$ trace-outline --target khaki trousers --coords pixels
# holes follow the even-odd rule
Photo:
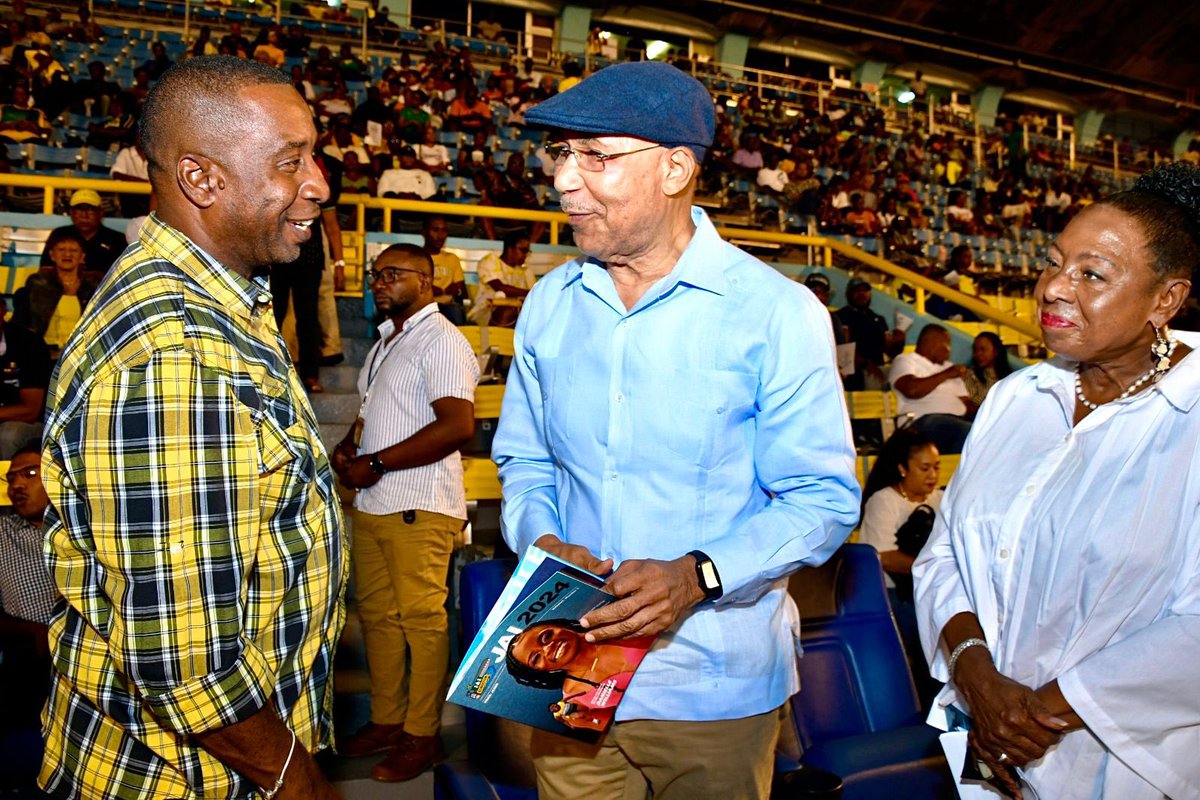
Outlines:
[[[769,797],[782,709],[740,719],[700,722],[641,720],[615,723],[599,745],[588,745],[538,729],[533,734],[531,749],[538,782],[539,800],[647,800],[765,800]]]
[[[355,575],[357,606],[362,623],[372,687],[371,720],[378,724],[405,723],[405,731],[415,736],[434,736],[439,730],[448,663],[449,646],[446,607],[448,567],[456,536],[463,521],[432,512],[416,511],[414,523],[405,523],[402,514],[374,515],[353,511],[352,563]]]

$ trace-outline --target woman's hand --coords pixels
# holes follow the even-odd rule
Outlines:
[[[996,775],[1001,784],[1015,797],[1022,797],[1019,786],[1009,770],[1014,767],[1021,767],[1042,757],[1048,748],[1057,742],[1069,727],[1067,722],[1054,715],[1035,691],[997,672],[985,648],[971,648],[964,652],[956,667],[954,683],[969,705],[973,723],[968,739],[973,751]]]

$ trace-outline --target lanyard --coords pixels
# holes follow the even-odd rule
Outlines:
[[[428,313],[415,323],[395,334],[390,344],[381,341],[379,348],[376,352],[368,369],[366,386],[358,414],[359,420],[363,419],[372,386],[379,371],[385,364],[394,351],[398,350],[402,340],[428,319],[440,312]]]

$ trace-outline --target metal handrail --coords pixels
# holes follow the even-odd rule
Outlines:
[[[925,293],[930,293],[946,299],[985,319],[1040,341],[1042,337],[1040,328],[1035,324],[1004,312],[972,296],[959,291],[839,240],[817,235],[797,234],[722,226],[716,229],[724,238],[818,248],[822,250],[824,267],[833,267],[833,253],[837,252],[870,268],[904,281],[917,288],[917,309],[923,310]],[[539,221],[549,223],[551,244],[559,244],[559,226],[569,221],[564,213],[456,203],[379,198],[360,194],[344,194],[338,204],[356,207],[356,236],[360,238],[366,234],[366,210],[370,208],[421,213],[433,213],[454,217],[486,217],[519,221]],[[151,186],[147,183],[67,176],[43,176],[15,173],[0,173],[0,186],[39,188],[44,190],[43,213],[53,215],[55,190],[92,189],[101,192],[149,194]],[[383,233],[391,232],[391,213],[384,214]]]

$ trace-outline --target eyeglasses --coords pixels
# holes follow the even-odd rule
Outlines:
[[[408,273],[425,276],[429,276],[426,272],[414,269],[390,267],[386,267],[378,270],[370,269],[365,270],[365,276],[368,283],[372,283],[378,281],[385,284],[393,283],[398,280],[401,273]]]
[[[38,478],[40,471],[40,467],[35,465],[30,466],[9,471],[4,476],[5,482],[11,482],[14,478],[21,477],[28,479]]]
[[[604,172],[606,162],[625,156],[642,152],[661,147],[661,143],[634,150],[608,154],[587,150],[573,149],[565,144],[555,143],[545,145],[544,150],[552,159],[556,169],[562,165],[568,155],[575,155],[577,165],[585,171],[594,172]]]

